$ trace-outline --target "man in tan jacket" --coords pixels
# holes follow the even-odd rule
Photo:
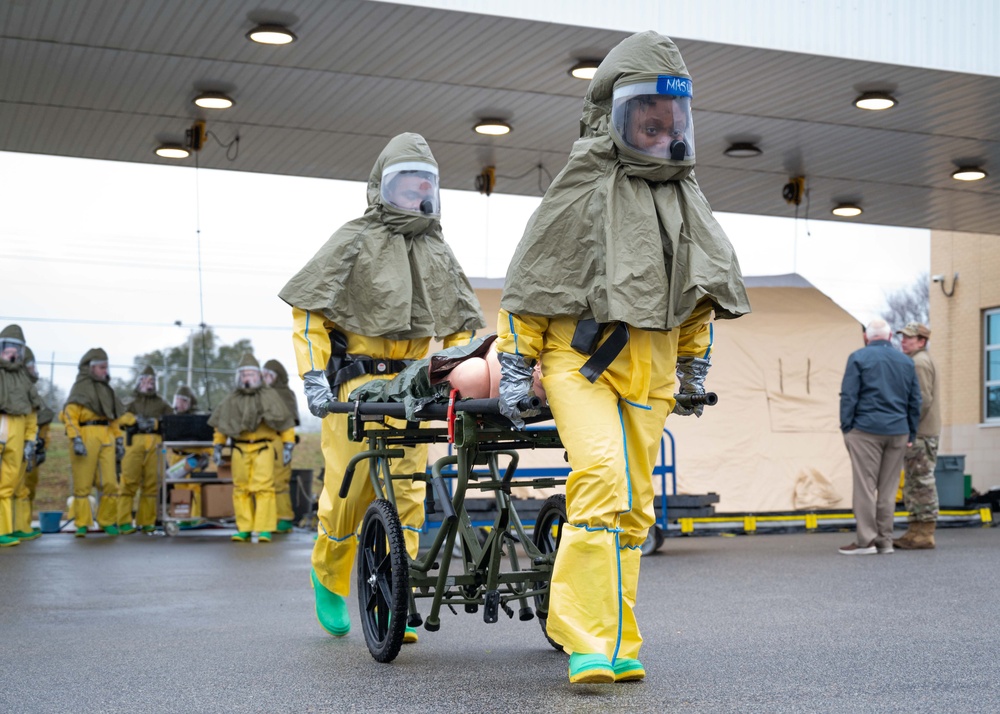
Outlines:
[[[920,416],[916,440],[907,448],[904,459],[905,474],[903,489],[904,504],[909,514],[908,530],[901,538],[894,540],[894,547],[901,549],[935,549],[934,535],[939,506],[935,477],[935,469],[941,429],[940,402],[940,386],[936,379],[935,366],[926,348],[931,332],[925,325],[913,321],[897,332],[901,337],[901,350],[913,360],[922,396]]]

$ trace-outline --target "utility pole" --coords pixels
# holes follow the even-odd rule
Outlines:
[[[191,330],[189,334],[188,343],[189,350],[187,372],[187,381],[186,383],[189,388],[192,388],[193,380],[193,360],[194,338],[194,330]]]

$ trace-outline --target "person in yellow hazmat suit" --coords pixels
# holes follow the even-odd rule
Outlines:
[[[501,409],[518,425],[526,415],[517,406],[530,391],[533,365],[541,361],[542,383],[571,467],[566,488],[567,512],[551,580],[546,633],[568,653],[571,683],[630,681],[646,677],[638,657],[642,640],[634,612],[642,545],[654,520],[652,472],[665,420],[669,413],[700,414],[701,407],[685,408],[675,404],[674,393],[703,394],[711,347],[710,317],[735,318],[750,310],[737,258],[694,178],[695,150],[691,112],[692,80],[674,42],[651,31],[627,37],[605,57],[590,85],[584,104],[581,136],[529,222],[507,272],[498,321]]]
[[[23,332],[17,324],[6,326],[0,333],[0,547],[17,546],[21,538],[14,536],[14,495],[21,481],[23,463],[33,466],[38,428],[37,412],[43,405],[40,397],[25,368],[25,341]]]
[[[277,533],[287,533],[292,531],[294,526],[294,513],[291,500],[290,483],[292,472],[291,462],[284,463],[283,445],[275,443],[276,452],[282,452],[275,464],[275,483],[277,522]],[[273,389],[280,396],[293,418],[296,428],[300,423],[295,393],[288,387],[288,375],[283,365],[277,360],[266,361],[261,372],[265,384]]]
[[[22,462],[20,482],[14,494],[14,537],[23,540],[32,540],[42,535],[40,529],[31,527],[33,507],[38,481],[40,465],[46,461],[49,429],[55,415],[42,398],[41,407],[36,410],[38,429],[34,449],[34,461],[30,464],[27,459]],[[39,379],[35,357],[30,347],[25,346],[24,359],[24,366],[31,382],[36,385]]]
[[[126,411],[118,423],[126,435],[125,452],[121,465],[121,474],[119,489],[118,527],[120,534],[132,534],[138,528],[148,534],[155,529],[157,512],[159,453],[162,438],[159,433],[159,423],[162,416],[174,413],[172,407],[156,393],[156,373],[148,364],[139,375],[131,400],[126,406]],[[139,495],[139,503],[133,527],[133,504],[137,491]]]
[[[274,478],[275,459],[279,457],[286,463],[290,463],[294,440],[294,421],[277,393],[263,383],[259,363],[251,354],[245,354],[236,371],[236,388],[220,404],[209,419],[209,424],[215,428],[213,461],[218,465],[222,462],[222,449],[228,438],[232,440],[232,458],[233,500],[238,532],[231,537],[234,542],[249,542],[253,531],[257,533],[259,542],[269,542],[277,524]],[[280,455],[274,445],[279,439],[282,444]]]
[[[84,537],[93,522],[89,498],[91,491],[96,485],[100,498],[97,517],[98,526],[107,534],[117,536],[118,490],[116,464],[124,455],[124,439],[118,423],[125,411],[124,406],[109,383],[108,355],[102,348],[92,348],[85,353],[79,363],[77,377],[63,409],[62,418],[71,446],[70,462],[73,479],[72,515],[75,522],[77,537]]]
[[[317,618],[324,629],[334,636],[346,636],[351,626],[345,599],[349,595],[360,524],[374,496],[370,479],[356,473],[346,499],[338,496],[349,459],[368,447],[349,439],[346,414],[328,414],[329,401],[346,399],[352,390],[371,379],[389,378],[427,354],[431,337],[442,337],[446,347],[465,343],[486,324],[473,289],[443,237],[440,222],[439,174],[437,164],[425,140],[419,134],[405,133],[391,139],[375,162],[367,186],[368,207],[363,216],[342,226],[278,295],[293,308],[293,342],[310,412],[323,420],[321,440],[325,464],[324,486],[318,506],[319,527],[312,555],[312,573]],[[399,480],[393,483],[408,554],[416,558],[424,515],[425,481]],[[390,462],[393,474],[427,474],[427,446],[407,447],[405,456]],[[415,642],[418,634],[408,626],[403,642]]]

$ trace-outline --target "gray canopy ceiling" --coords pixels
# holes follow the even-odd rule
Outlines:
[[[195,157],[172,163],[152,153],[161,141],[183,141],[186,128],[201,117],[213,135],[196,157],[201,167],[364,181],[387,138],[407,130],[426,136],[441,166],[443,187],[472,190],[475,177],[488,165],[496,166],[498,192],[538,196],[563,163],[577,134],[585,82],[569,77],[568,68],[581,58],[601,57],[626,35],[620,32],[356,0],[297,0],[270,14],[265,3],[225,0],[0,0],[0,150],[136,162],[195,165]],[[996,132],[1000,115],[1000,78],[676,39],[694,79],[697,176],[715,210],[778,216],[795,215],[780,193],[791,175],[806,176],[809,217],[831,219],[830,210],[837,202],[858,202],[868,223],[1000,234],[1000,150]],[[244,37],[252,25],[284,20],[299,38],[282,47],[256,45]],[[861,90],[892,89],[900,104],[884,112],[860,111],[851,104]],[[224,90],[237,101],[226,111],[200,110],[191,101],[199,90]],[[471,131],[476,119],[504,118],[514,129],[505,137],[485,138]],[[982,164],[992,175],[982,182],[962,183],[949,177],[959,164]],[[764,153],[756,158],[732,159],[722,153],[734,141],[755,141]],[[230,162],[221,144],[240,136],[238,157]]]

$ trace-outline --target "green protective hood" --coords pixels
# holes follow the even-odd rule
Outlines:
[[[276,360],[269,360],[264,364],[263,369],[274,372],[276,376],[271,388],[278,394],[294,419],[296,427],[299,425],[298,408],[295,394],[290,388],[288,382],[288,376],[287,372],[281,363]]]
[[[43,426],[52,422],[55,417],[55,413],[50,409],[45,401],[39,396],[40,405],[37,416],[39,426]],[[24,358],[25,370],[29,380],[33,385],[37,385],[39,377],[27,372],[27,367],[37,361],[31,348],[26,345]]]
[[[67,399],[67,404],[78,404],[109,420],[119,419],[125,412],[125,407],[107,381],[98,381],[91,376],[90,369],[90,361],[108,361],[107,352],[100,348],[92,348],[81,358],[78,368],[78,374]]]
[[[177,389],[175,395],[179,395],[188,398],[190,401],[189,413],[194,413],[198,405],[197,399],[193,391],[186,385],[180,385]]]
[[[567,165],[554,179],[527,226],[508,269],[500,306],[510,313],[551,317],[593,318],[600,322],[623,322],[642,329],[665,330],[677,328],[703,299],[711,302],[718,318],[736,318],[751,311],[735,252],[693,177],[693,160],[677,161],[650,158],[618,144],[608,125],[614,87],[665,75],[690,77],[673,41],[650,31],[628,37],[606,56],[590,85],[581,121],[583,137],[574,144]]]
[[[382,202],[380,189],[383,168],[404,161],[418,161],[437,165],[425,140],[418,134],[406,133],[393,137],[374,164],[368,183],[368,208],[363,216],[342,226],[317,253],[281,290],[279,297],[293,307],[322,314],[341,328],[359,335],[399,340],[448,335],[485,327],[482,311],[470,283],[443,237],[439,218],[398,209]]]
[[[448,375],[455,366],[472,357],[484,358],[496,339],[496,334],[492,333],[472,340],[467,344],[444,349],[428,357],[414,362],[390,380],[373,380],[358,387],[349,396],[349,401],[380,402],[400,402],[405,405],[407,420],[417,421],[416,413],[424,405],[435,402],[444,403],[448,401],[451,388],[447,380]]]
[[[139,391],[138,384],[132,393],[132,399],[126,405],[126,409],[137,416],[150,417],[158,419],[166,414],[173,414],[173,408],[156,393],[146,394]],[[147,365],[140,373],[140,377],[149,376],[153,377],[155,386],[155,372],[151,366]]]
[[[229,394],[210,416],[208,423],[224,435],[236,439],[243,433],[254,431],[263,423],[281,433],[294,425],[294,420],[284,403],[275,390],[268,387],[261,387],[253,390],[247,390],[240,388]]]
[[[23,358],[12,362],[0,359],[0,411],[8,414],[24,416],[34,411],[43,409],[45,406],[35,386],[36,378],[32,378],[25,368],[29,352],[25,346]],[[24,345],[24,334],[18,325],[9,325],[0,332],[0,337],[18,341]],[[30,361],[35,361],[32,353]]]

